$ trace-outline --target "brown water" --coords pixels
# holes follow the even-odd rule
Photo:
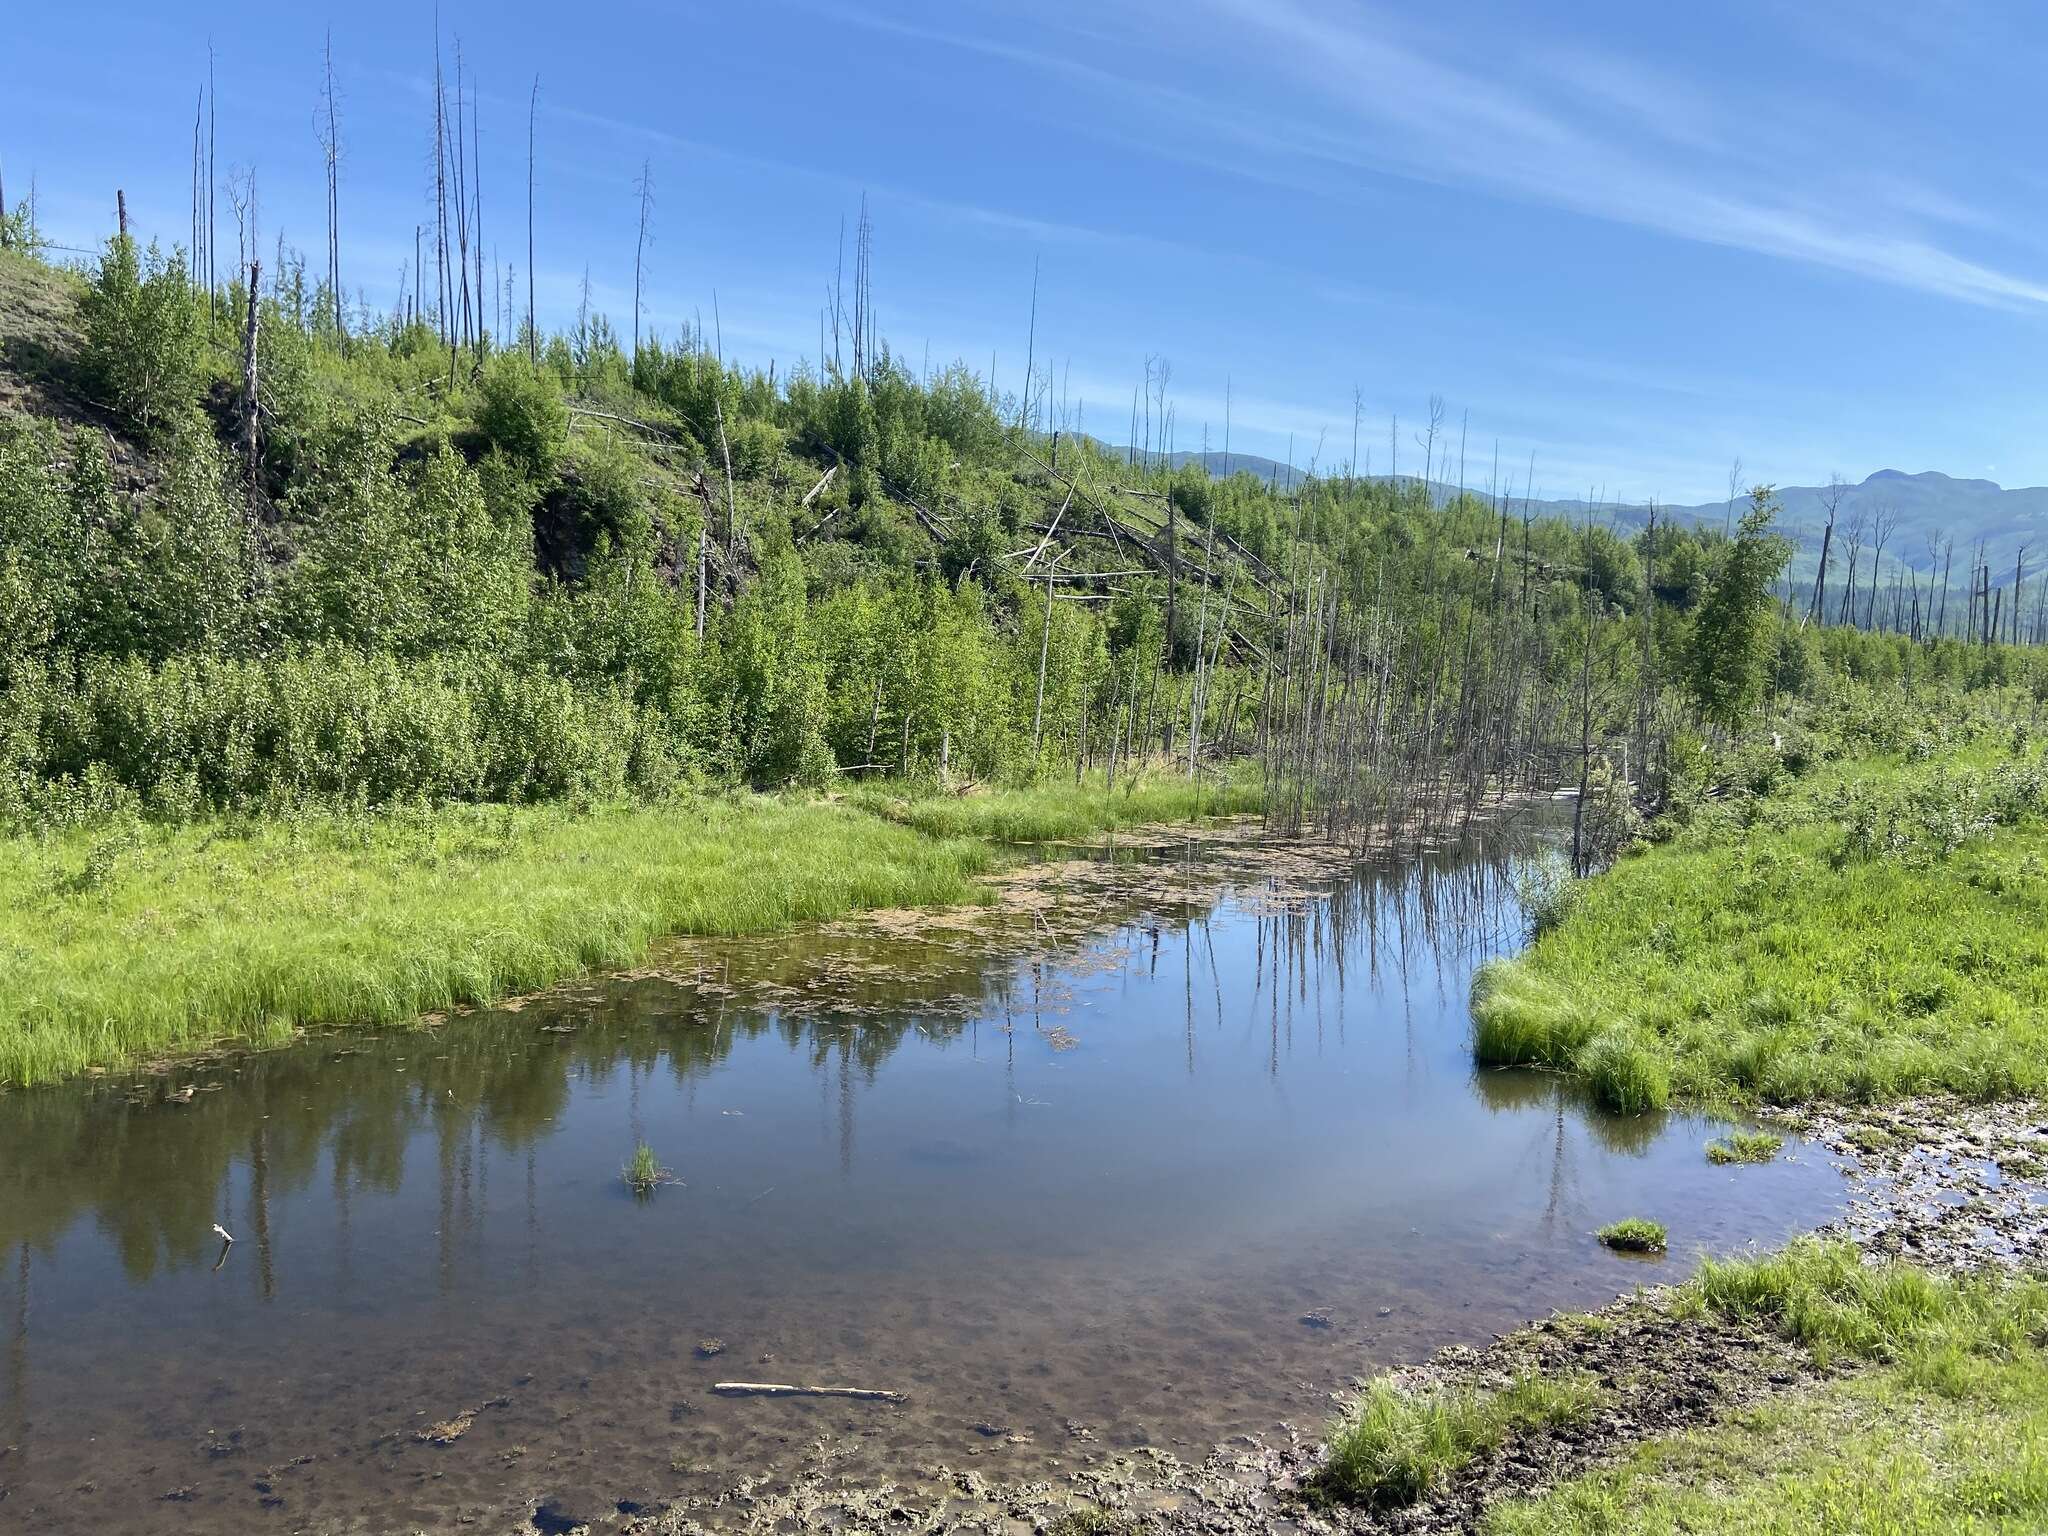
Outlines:
[[[1421,860],[1354,866],[1217,832],[1128,861],[1078,860],[1023,871],[989,911],[867,919],[774,938],[671,944],[643,970],[403,1033],[341,1036],[156,1074],[0,1098],[0,1528],[60,1532],[514,1530],[612,1518],[652,1499],[787,1476],[828,1436],[846,1479],[910,1478],[940,1461],[1004,1478],[1150,1444],[1197,1455],[1225,1436],[1287,1422],[1311,1431],[1361,1372],[1676,1273],[1699,1251],[1777,1239],[1840,1209],[1839,1178],[1813,1153],[1761,1168],[1714,1169],[1700,1151],[1720,1125],[1680,1116],[1616,1119],[1588,1111],[1541,1076],[1473,1070],[1466,1003],[1473,967],[1522,936],[1506,870],[1541,832],[1508,824]],[[717,1380],[874,1386],[908,1393],[905,1405],[715,1397]],[[1638,1213],[1670,1224],[1673,1259],[1628,1263],[1594,1243],[1596,1225]],[[619,1169],[643,1137],[682,1181],[636,1200]],[[468,1428],[444,1445],[420,1432],[467,1415]]]

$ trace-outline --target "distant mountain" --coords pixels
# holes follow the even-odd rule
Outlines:
[[[1154,466],[1161,465],[1176,469],[1190,463],[1203,463],[1212,477],[1221,478],[1230,474],[1247,473],[1279,489],[1292,490],[1309,479],[1307,472],[1285,463],[1255,454],[1189,451],[1183,450],[1165,454],[1132,449],[1124,445],[1114,445],[1091,439],[1105,453]]]
[[[1841,490],[1831,562],[1830,593],[1845,581],[1851,532],[1860,517],[1865,527],[1859,552],[1860,586],[1867,581],[1874,552],[1875,524],[1881,516],[1892,523],[1883,551],[1883,581],[1900,565],[1939,579],[1953,539],[1953,581],[1959,593],[1980,542],[1990,562],[1994,586],[2011,586],[2023,549],[2028,582],[2048,569],[2048,487],[2006,489],[1987,479],[1953,477],[1937,471],[1909,472],[1884,468]],[[1812,582],[1827,520],[1826,486],[1785,486],[1776,491],[1783,509],[1780,526],[1796,545],[1791,574],[1796,582]],[[1309,478],[1304,470],[1257,455],[1185,452],[1150,457],[1173,466],[1202,461],[1214,476],[1244,471],[1284,489],[1294,489]],[[1725,502],[1658,507],[1658,515],[1712,528],[1728,526],[1731,511]],[[1647,521],[1647,506],[1608,504],[1592,508],[1597,518],[1638,529]],[[1588,509],[1583,499],[1554,499],[1535,503],[1544,515],[1583,516]],[[1455,486],[1432,482],[1432,497],[1443,502],[1458,493]],[[1110,453],[1129,453],[1129,449],[1106,447]]]
[[[1914,473],[1885,469],[1843,488],[1837,512],[1830,591],[1845,574],[1848,546],[1859,519],[1863,525],[1861,559],[1866,581],[1879,519],[1892,523],[1883,552],[1887,576],[1896,562],[1938,579],[1950,556],[1947,546],[1953,540],[1953,563],[1958,591],[1980,542],[1990,562],[1994,586],[2010,586],[2023,548],[2029,580],[2048,568],[2048,487],[2005,489],[1985,479],[1959,478],[1933,471]],[[1827,518],[1825,486],[1778,487],[1783,513],[1780,525],[1799,547],[1793,574],[1810,579],[1816,567]],[[1726,503],[1661,508],[1659,513],[1711,527],[1725,526],[1729,515]],[[1647,513],[1631,508],[1627,520],[1639,525]]]

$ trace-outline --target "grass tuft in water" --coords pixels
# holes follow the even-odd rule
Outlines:
[[[622,1169],[622,1177],[636,1195],[646,1196],[665,1183],[672,1182],[672,1174],[660,1164],[654,1151],[646,1142],[639,1142],[636,1147],[631,1159]]]
[[[1600,1388],[1588,1377],[1575,1375],[1555,1378],[1527,1375],[1496,1391],[1446,1388],[1410,1393],[1383,1378],[1370,1384],[1328,1434],[1329,1455],[1313,1486],[1322,1497],[1344,1503],[1385,1506],[1410,1504],[1440,1487],[1477,1455],[1497,1448],[1514,1434],[1584,1421],[1601,1402]]]
[[[1705,1154],[1708,1160],[1717,1165],[1770,1163],[1783,1147],[1783,1138],[1772,1133],[1760,1131],[1751,1132],[1735,1131],[1724,1138],[1711,1141],[1706,1145]]]
[[[1599,1229],[1597,1236],[1604,1245],[1617,1251],[1639,1253],[1663,1253],[1667,1247],[1667,1229],[1661,1223],[1641,1218],[1628,1218]]]

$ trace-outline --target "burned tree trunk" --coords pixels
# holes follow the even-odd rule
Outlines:
[[[253,518],[258,503],[260,465],[258,351],[260,274],[260,261],[251,261],[249,269],[249,283],[243,354],[242,445],[247,469],[249,506]]]

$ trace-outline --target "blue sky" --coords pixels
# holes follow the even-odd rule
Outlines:
[[[1121,441],[1148,353],[1169,358],[1179,446],[1222,445],[1227,387],[1233,449],[1338,465],[1350,457],[1354,387],[1377,472],[1397,413],[1404,470],[1432,393],[1469,426],[1467,478],[1484,483],[1494,451],[1546,494],[1717,500],[1738,454],[1745,478],[1798,484],[1889,467],[2048,483],[2048,167],[2032,105],[2048,43],[2048,7],[1949,0],[1669,5],[1307,0],[1037,0],[1032,4],[788,0],[583,6],[448,2],[440,16],[450,72],[457,37],[480,93],[485,231],[506,264],[524,268],[525,105],[540,74],[538,288],[544,319],[572,316],[586,263],[598,305],[629,326],[637,174],[651,160],[656,197],[646,322],[666,332],[716,304],[727,351],[782,364],[812,353],[841,228],[870,199],[882,333],[913,361],[961,358],[1021,385],[1034,261],[1041,265],[1037,349],[1096,434]],[[143,231],[186,237],[191,120],[208,42],[164,7],[96,2],[22,9],[10,22],[0,153],[10,200],[35,179],[46,228],[68,245],[104,238],[119,185]],[[430,192],[432,11],[368,0],[331,16],[342,99],[344,276],[380,308],[392,305]],[[208,9],[219,76],[219,167],[255,166],[264,238],[321,249],[323,194],[313,121],[325,16],[316,8],[221,4]]]

